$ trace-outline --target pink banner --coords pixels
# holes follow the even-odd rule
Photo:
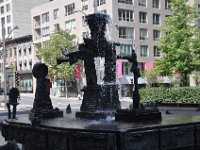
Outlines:
[[[154,69],[154,62],[152,61],[148,61],[150,62],[145,63],[145,70],[148,71],[153,71]]]
[[[122,78],[123,74],[122,76],[122,61],[118,60],[117,59],[116,65],[117,63],[117,76],[118,78]]]
[[[82,66],[76,66],[75,70],[76,68],[75,76],[77,80],[79,80],[81,76],[81,71],[80,73],[81,67]]]

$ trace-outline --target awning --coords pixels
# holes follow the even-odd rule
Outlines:
[[[131,79],[132,79],[134,83],[134,76],[123,76],[120,81],[121,81],[121,84],[131,84]],[[138,80],[138,84],[145,84],[145,80],[143,78],[139,77]]]

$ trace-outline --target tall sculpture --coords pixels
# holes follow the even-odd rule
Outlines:
[[[37,86],[36,87],[35,97],[32,110],[31,111],[29,115],[30,116],[30,120],[34,120],[36,118],[40,116],[43,119],[47,119],[57,117],[61,117],[63,116],[63,112],[58,110],[59,109],[53,109],[52,103],[49,95],[50,95],[49,79],[45,77],[48,75],[48,67],[43,63],[39,62],[34,65],[32,72],[33,76],[35,77],[37,81],[36,82]]]
[[[116,83],[116,52],[115,48],[116,44],[114,43],[108,42],[105,36],[106,25],[110,19],[108,15],[100,13],[91,14],[86,16],[86,21],[91,31],[91,38],[84,38],[84,43],[79,45],[78,51],[72,52],[64,52],[65,57],[57,59],[58,64],[64,62],[68,62],[72,64],[76,62],[80,59],[84,61],[85,72],[87,85],[82,90],[84,93],[83,97],[83,101],[80,110],[82,111],[76,113],[76,116],[82,118],[95,118],[96,115],[98,118],[105,117],[104,112],[100,113],[96,111],[101,110],[115,110],[120,108],[120,105],[118,93],[118,86]],[[97,84],[97,79],[94,60],[95,57],[105,57],[105,62],[104,67],[105,65],[104,83],[100,85]]]
[[[155,105],[148,105],[144,107],[143,104],[140,103],[140,96],[139,91],[138,78],[141,76],[140,73],[138,66],[137,56],[134,49],[132,49],[132,55],[130,56],[126,56],[122,57],[118,56],[118,58],[122,59],[126,59],[133,64],[130,71],[133,73],[134,79],[134,86],[132,95],[133,103],[133,108],[129,110],[128,109],[122,110],[124,109],[119,109],[116,111],[115,118],[116,121],[129,121],[127,122],[136,121],[155,120],[161,120],[161,113]]]

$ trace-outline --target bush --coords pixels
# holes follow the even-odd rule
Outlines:
[[[160,87],[158,88],[152,88],[140,89],[141,102],[146,103],[187,103],[196,104],[200,104],[200,87],[178,87],[168,88]]]

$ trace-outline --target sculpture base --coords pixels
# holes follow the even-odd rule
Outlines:
[[[115,120],[118,121],[134,122],[138,122],[143,121],[141,122],[148,121],[160,121],[162,119],[161,114],[158,109],[145,110],[143,109],[130,110],[126,109],[124,110],[120,109],[116,111],[115,116]]]
[[[57,110],[50,110],[52,111],[47,111],[36,113],[38,112],[30,112],[29,115],[29,120],[33,120],[34,118],[38,118],[38,117],[42,119],[50,119],[58,117],[63,117],[63,111]]]
[[[106,119],[108,116],[113,117],[114,117],[114,113],[116,112],[110,111],[101,111],[97,112],[99,111],[93,112],[81,111],[83,112],[76,112],[76,118],[86,119],[91,120],[95,120]]]

